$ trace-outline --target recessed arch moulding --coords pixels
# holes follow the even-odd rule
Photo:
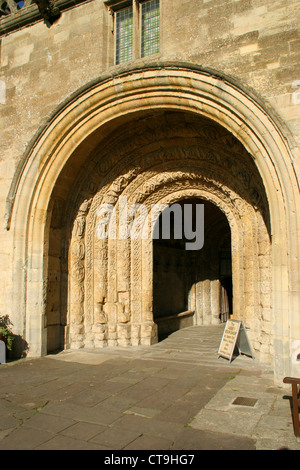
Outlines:
[[[24,312],[19,330],[30,346],[29,355],[44,355],[50,347],[101,347],[109,345],[151,344],[156,341],[157,327],[153,319],[153,246],[151,240],[103,240],[96,236],[99,204],[108,203],[118,207],[120,196],[126,196],[129,204],[142,204],[148,208],[153,204],[169,204],[190,198],[199,198],[213,203],[226,215],[231,233],[234,317],[245,322],[257,357],[274,365],[275,379],[280,381],[283,375],[295,374],[298,366],[292,360],[293,345],[300,336],[298,282],[299,223],[297,209],[299,193],[295,171],[296,148],[292,153],[276,122],[258,103],[254,98],[229,81],[191,66],[160,65],[126,72],[117,76],[104,78],[80,91],[61,107],[40,133],[28,152],[9,195],[8,223],[14,237],[13,270],[14,281],[19,287],[10,310]],[[218,322],[217,314],[212,314],[211,323]],[[194,321],[199,324],[199,316],[196,311]]]

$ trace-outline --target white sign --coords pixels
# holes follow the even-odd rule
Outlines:
[[[238,348],[239,354],[243,354],[254,358],[253,352],[245,329],[243,322],[235,320],[227,320],[218,352],[218,357],[223,357],[232,361],[233,355],[235,350]]]

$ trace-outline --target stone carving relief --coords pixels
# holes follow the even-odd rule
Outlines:
[[[108,318],[104,310],[105,300],[105,296],[104,298],[103,296],[102,301],[96,303],[95,310],[95,323],[98,324],[106,324],[108,320]]]
[[[82,238],[84,234],[85,226],[85,221],[87,213],[91,204],[91,201],[87,200],[85,200],[80,206],[77,217],[76,217],[74,225],[74,229],[73,233],[74,237],[77,237]]]
[[[47,26],[49,27],[60,18],[61,14],[60,10],[57,4],[56,0],[26,0],[22,1],[18,0],[0,0],[0,20],[4,17],[10,16],[14,22],[7,31],[21,28],[23,26],[38,18],[43,18]],[[21,20],[18,14],[24,11],[24,15]]]
[[[11,14],[15,14],[23,8],[28,6],[34,2],[31,0],[24,0],[24,4],[21,8],[17,1],[13,0],[7,0],[5,1],[1,1],[0,4],[0,19],[2,16],[6,16]]]
[[[39,11],[41,15],[44,19],[46,23],[46,24],[51,25],[60,18],[61,14],[55,0],[33,0],[32,4],[33,3],[37,4]]]
[[[93,159],[95,170],[90,168],[86,178],[82,178],[82,200],[74,220],[70,250],[70,295],[69,299],[71,345],[83,347],[87,340],[96,347],[136,344],[150,344],[157,340],[157,327],[153,321],[152,300],[152,284],[153,268],[151,240],[114,240],[100,239],[96,235],[96,228],[99,221],[98,207],[102,204],[110,204],[117,209],[121,196],[126,196],[129,204],[144,204],[150,210],[151,204],[175,202],[187,197],[203,197],[221,206],[232,228],[233,249],[233,262],[237,266],[235,275],[237,280],[236,295],[244,290],[243,279],[250,281],[247,265],[249,257],[253,256],[253,243],[250,238],[268,239],[267,230],[268,211],[263,187],[251,158],[239,142],[225,130],[209,125],[201,126],[197,120],[178,122],[178,116],[170,127],[170,118],[148,130],[143,122],[143,133],[136,125],[136,132],[129,139],[126,132],[122,131],[103,148],[98,148]],[[254,290],[258,292],[255,299],[250,299],[247,308],[240,299],[240,311],[247,312],[261,304],[262,298],[259,285]],[[83,197],[93,172],[93,185],[95,189],[98,177],[98,186],[92,199]],[[261,266],[257,259],[251,272],[252,282],[256,282],[255,272],[259,283]],[[243,247],[242,232],[248,233],[249,246]],[[257,233],[257,216],[260,221],[260,229]],[[165,269],[171,269],[166,260]],[[260,310],[266,308],[262,302]],[[243,320],[248,321],[247,314]],[[240,270],[246,271],[243,276]]]
[[[71,347],[76,348],[81,348],[84,344],[84,307],[85,291],[84,287],[85,273],[85,243],[84,236],[86,221],[85,219],[91,204],[91,200],[84,200],[80,205],[77,216],[74,222],[70,250],[70,288],[71,294],[69,300],[70,332],[71,338],[77,338],[71,341]]]

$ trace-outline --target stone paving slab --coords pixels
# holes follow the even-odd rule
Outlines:
[[[81,350],[77,351],[70,351],[67,353],[62,354],[59,359],[60,360],[68,362],[74,362],[82,364],[95,365],[97,365],[112,359],[114,358],[110,355],[101,354],[90,352],[87,354],[84,350]],[[51,355],[47,356],[50,358],[55,358],[55,356]]]
[[[275,450],[285,448],[292,450],[300,450],[300,440],[294,436],[290,406],[284,398],[287,390],[273,387],[272,375],[267,373],[248,376],[242,372],[227,383],[209,401],[191,421],[190,426],[198,430],[226,433],[230,432],[235,435],[251,438],[256,441],[256,450]],[[237,405],[233,403],[238,397],[245,398],[251,398],[257,400],[253,406],[243,405]]]
[[[239,357],[230,364],[226,361],[217,359],[216,355],[222,332],[221,328],[193,327],[177,332],[161,343],[150,347],[85,351],[68,351],[55,355],[34,359],[29,358],[0,366],[0,449],[100,450],[104,451],[115,450],[242,450],[290,448],[300,451],[300,442],[293,434],[289,395],[288,390],[274,387],[270,368],[245,357]],[[236,397],[256,398],[254,407],[237,406],[232,403]]]
[[[172,447],[173,450],[190,450],[194,451],[205,450],[252,450],[256,450],[255,440],[247,438],[234,436],[229,433],[223,433],[212,431],[207,431],[197,430],[190,428],[185,428],[177,437]]]

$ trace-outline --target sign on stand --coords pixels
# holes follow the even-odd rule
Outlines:
[[[245,329],[244,325],[242,321],[232,320],[227,320],[218,352],[218,357],[223,357],[227,359],[231,362],[233,357],[234,351],[238,348],[239,354],[243,354],[254,358],[253,352]]]
[[[5,364],[6,362],[6,345],[1,339],[0,341],[0,364]]]

